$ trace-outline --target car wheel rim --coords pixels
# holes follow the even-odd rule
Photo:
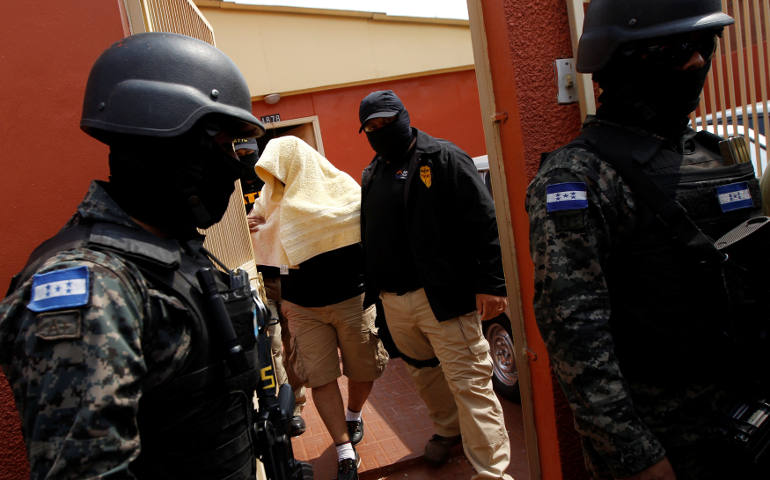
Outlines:
[[[494,376],[503,384],[507,386],[513,386],[517,384],[518,380],[518,374],[513,353],[513,342],[511,337],[504,327],[498,324],[490,325],[487,336],[489,341],[493,362]]]

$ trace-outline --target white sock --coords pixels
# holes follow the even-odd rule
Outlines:
[[[351,459],[355,460],[355,453],[352,445],[349,441],[340,445],[335,446],[337,451],[338,463],[345,459]]]
[[[361,411],[357,412],[354,412],[349,409],[346,409],[346,421],[360,421],[362,417],[362,413]]]

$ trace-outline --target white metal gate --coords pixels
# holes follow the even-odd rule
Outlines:
[[[735,18],[735,24],[725,29],[702,95],[700,105],[692,116],[693,124],[699,129],[705,128],[723,137],[743,136],[752,153],[756,174],[760,177],[766,168],[766,133],[768,129],[767,109],[768,105],[768,55],[767,40],[770,29],[770,0],[722,0],[723,10]]]

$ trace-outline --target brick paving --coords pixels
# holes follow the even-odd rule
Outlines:
[[[359,471],[360,480],[408,479],[413,480],[442,480],[469,479],[474,470],[464,456],[460,446],[455,447],[452,458],[446,465],[436,468],[430,466],[421,459],[424,446],[433,433],[432,425],[428,417],[426,408],[418,396],[403,362],[399,359],[393,359],[381,378],[376,381],[363,412],[365,435],[363,441],[356,447],[362,461]],[[307,427],[306,433],[292,440],[295,457],[313,464],[315,480],[336,480],[336,453],[331,440],[312,402],[312,395],[308,395],[308,403],[303,412]],[[512,460],[508,472],[517,480],[530,480],[523,437],[520,406],[502,399],[506,425],[511,440]],[[342,376],[339,381],[343,399],[347,399],[347,380]]]

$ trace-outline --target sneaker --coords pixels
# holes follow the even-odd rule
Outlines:
[[[295,437],[300,435],[304,433],[306,429],[306,425],[304,420],[300,415],[296,415],[289,420],[289,429],[290,437]]]
[[[449,459],[452,447],[461,443],[461,435],[446,437],[434,434],[428,442],[425,447],[424,459],[428,462],[436,466],[446,463]]]
[[[337,480],[358,480],[357,468],[360,466],[361,460],[359,454],[355,451],[355,459],[351,459],[347,458],[342,460],[343,461],[338,462],[338,473]]]
[[[356,421],[347,421],[347,428],[349,435],[350,441],[352,445],[356,445],[361,442],[364,435],[364,430],[363,419]]]

